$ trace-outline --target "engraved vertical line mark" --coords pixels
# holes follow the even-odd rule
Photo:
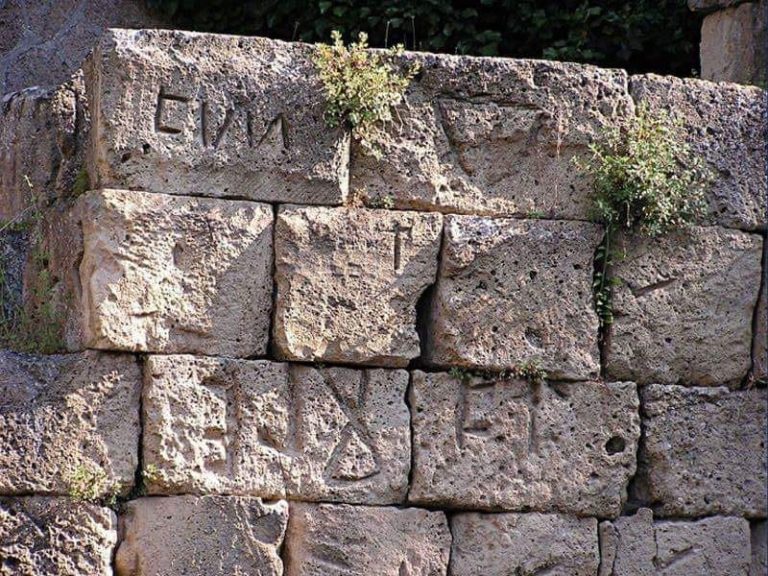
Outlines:
[[[206,100],[201,100],[199,109],[200,119],[200,136],[202,145],[205,147],[208,145],[207,138],[207,111],[208,105]]]

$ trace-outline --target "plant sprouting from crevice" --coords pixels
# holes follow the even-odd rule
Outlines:
[[[648,237],[653,237],[687,228],[704,214],[706,205],[705,194],[713,176],[704,162],[688,145],[681,124],[675,121],[664,111],[651,112],[645,104],[640,104],[636,113],[624,126],[608,130],[602,140],[589,146],[590,158],[576,160],[576,167],[593,178],[593,218],[605,225],[606,232],[602,243],[596,252],[593,285],[594,303],[599,319],[602,340],[613,319],[612,295],[616,280],[611,277],[611,268],[616,258],[616,233],[621,231]]]
[[[326,123],[331,127],[345,126],[351,129],[353,136],[367,152],[378,158],[381,154],[380,144],[385,136],[384,128],[393,118],[393,107],[400,103],[408,86],[418,70],[418,64],[402,67],[395,62],[402,54],[404,49],[401,44],[384,51],[368,50],[368,35],[361,32],[357,41],[345,46],[340,32],[334,31],[332,35],[332,45],[318,44],[313,61],[319,73],[327,103],[325,114]]]

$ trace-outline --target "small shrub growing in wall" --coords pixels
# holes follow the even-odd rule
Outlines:
[[[603,244],[597,249],[594,283],[595,304],[602,330],[612,322],[611,298],[614,281],[609,277],[615,233],[620,230],[652,237],[682,229],[692,224],[705,212],[705,193],[712,177],[701,158],[694,154],[686,142],[681,127],[663,111],[652,114],[643,104],[624,128],[609,130],[604,141],[590,146],[591,158],[577,161],[577,167],[594,178],[594,218],[606,225],[606,232]]]
[[[398,45],[385,52],[368,51],[367,35],[361,32],[358,41],[345,46],[340,33],[334,30],[331,45],[319,44],[314,59],[322,82],[327,103],[325,118],[329,127],[348,126],[352,131],[353,135],[368,152],[378,158],[381,153],[378,144],[384,136],[384,126],[393,120],[393,107],[400,103],[407,88],[419,68],[415,65],[402,69],[395,63],[395,59],[403,53],[403,45]]]

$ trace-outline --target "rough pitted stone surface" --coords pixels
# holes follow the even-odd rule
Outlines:
[[[671,116],[681,122],[692,151],[704,160],[713,172],[715,179],[708,192],[709,220],[723,226],[751,230],[766,227],[767,181],[765,166],[766,101],[764,91],[756,88],[691,79],[680,79],[668,76],[664,77],[651,74],[631,77],[631,93],[638,103],[647,105],[650,110],[667,110]]]
[[[606,384],[593,382],[531,385],[523,381],[470,378],[463,382],[450,374],[413,372],[410,404],[412,411],[414,466],[409,502],[469,509],[529,510],[609,517],[618,515],[626,495],[626,484],[635,471],[635,450],[639,435],[638,397],[633,383]]]
[[[121,517],[121,531],[125,536],[118,549],[116,559],[116,576],[202,576],[251,574],[265,576],[282,576],[283,572],[279,551],[282,544],[288,520],[288,503],[283,501],[267,504],[256,498],[213,496],[180,496],[167,498],[143,498],[127,503],[125,515]]]
[[[0,104],[0,221],[29,218],[33,211],[56,197],[65,197],[71,194],[79,177],[81,185],[86,185],[87,175],[81,172],[89,114],[84,99],[84,88],[81,76],[77,76],[55,89],[44,89],[37,87],[6,95]]]
[[[752,323],[760,285],[762,238],[758,235],[712,227],[696,227],[685,233],[650,239],[638,237],[626,239],[617,251],[623,256],[617,259],[613,274],[620,282],[615,286],[613,302],[614,318],[606,366],[610,379],[624,379],[644,383],[712,385],[738,383],[751,367]]]
[[[637,492],[638,499],[652,504],[657,515],[686,517],[719,514],[764,518],[766,514],[766,488],[768,481],[766,470],[766,409],[768,400],[765,388],[732,392],[725,388],[687,388],[679,386],[650,385],[642,389],[644,437],[640,447]]]
[[[327,368],[322,369],[264,361],[243,361],[185,356],[149,357],[144,398],[144,462],[159,470],[149,487],[150,493],[209,492],[252,494],[265,497],[291,497],[303,500],[340,500],[348,502],[390,504],[404,501],[410,465],[410,420],[404,399],[409,375],[401,370]]]
[[[136,192],[105,190],[89,193],[80,200],[84,255],[79,267],[86,346],[94,348],[162,352],[195,352],[236,356],[247,356],[266,353],[272,294],[272,236],[273,214],[270,206],[251,202],[184,197]]]
[[[447,55],[409,54],[404,59],[421,64],[420,78],[411,85],[405,103],[398,108],[395,121],[388,130],[389,138],[380,145],[383,152],[381,160],[366,156],[362,150],[353,148],[351,167],[351,190],[361,190],[371,199],[392,197],[397,208],[488,214],[517,215],[539,212],[551,218],[586,219],[589,210],[590,180],[573,168],[572,158],[587,153],[587,144],[598,138],[606,127],[618,125],[634,108],[627,91],[627,76],[624,71],[601,69],[589,66],[541,61],[460,57]]]
[[[768,572],[768,523],[765,520],[752,523],[751,532],[751,549],[752,555],[749,576],[765,576]]]
[[[13,230],[9,228],[0,231],[0,275],[3,279],[0,283],[0,330],[5,322],[12,322],[17,315],[23,303],[23,275],[29,247],[29,232],[24,230]]]
[[[81,469],[90,473],[103,472],[102,492],[111,492],[113,485],[117,490],[126,491],[132,485],[138,461],[140,370],[134,356],[86,352],[81,354],[54,356],[23,355],[2,351],[0,355],[0,494],[69,493],[71,481]]]
[[[553,576],[595,576],[599,562],[597,531],[597,521],[593,518],[577,518],[551,514],[515,514],[511,513],[497,514],[460,513],[451,518],[451,531],[453,538],[450,572],[450,576],[506,576],[514,574],[545,574]]]
[[[87,85],[93,116],[91,169],[101,187],[122,187],[174,194],[239,197],[258,200],[315,204],[340,204],[346,196],[347,187],[349,136],[340,129],[328,129],[323,120],[324,103],[323,91],[311,60],[313,47],[303,44],[291,44],[266,39],[167,31],[141,31],[111,30],[103,37],[90,62]]]
[[[601,558],[599,576],[687,576],[697,575],[718,576],[747,576],[750,559],[750,539],[749,524],[745,519],[730,517],[713,517],[695,521],[653,521],[653,515],[650,509],[641,509],[633,516],[622,517],[611,522],[602,522],[599,526]]]
[[[700,50],[702,78],[715,81],[724,81],[758,85],[764,87],[767,76],[768,54],[768,3],[764,0],[741,4],[706,16],[702,25]]]
[[[79,69],[88,52],[97,42],[104,29],[110,26],[120,26],[132,28],[162,25],[162,20],[158,15],[149,13],[144,2],[140,0],[62,0],[50,1],[28,0],[5,0],[0,5],[0,95],[32,86],[52,86],[65,81],[72,72]]]
[[[75,502],[64,498],[38,497],[0,498],[0,573],[4,576],[37,576],[46,575],[67,576],[92,576],[99,575],[112,576],[111,562],[113,549],[117,541],[116,518],[111,510],[93,505]]]
[[[274,335],[279,355],[287,359],[345,362],[403,367],[420,355],[420,345],[416,327],[416,306],[424,291],[435,281],[442,222],[441,215],[396,211],[357,209],[336,209],[288,206],[281,208],[277,218],[275,247],[277,295]]]
[[[592,302],[593,253],[603,237],[600,226],[580,222],[498,219],[469,216],[448,216],[441,264],[433,307],[428,360],[437,365],[459,365],[501,369],[527,362],[535,362],[554,378],[585,379],[596,376],[599,370],[598,321]]]
[[[411,508],[398,509],[394,508],[322,504],[316,505],[296,502],[290,505],[290,518],[286,540],[286,576],[362,576],[374,574],[378,576],[445,576],[447,572],[451,537],[444,513]]]
[[[755,316],[754,329],[755,333],[753,343],[752,355],[753,367],[752,372],[755,379],[768,383],[768,269],[763,269],[762,285]],[[764,241],[764,251],[763,258],[764,266],[768,266],[768,241]]]

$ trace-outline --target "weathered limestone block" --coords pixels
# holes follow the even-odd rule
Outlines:
[[[766,228],[765,208],[768,198],[765,158],[766,104],[764,91],[751,87],[649,74],[631,77],[631,94],[639,104],[645,103],[651,110],[667,110],[673,118],[681,122],[692,150],[703,159],[713,172],[716,179],[708,191],[709,213],[708,220],[719,225],[749,230]]]
[[[765,518],[767,484],[765,439],[768,422],[766,417],[767,401],[766,388],[732,392],[725,388],[687,388],[679,386],[648,385],[642,389],[644,436],[641,443],[638,476],[636,486],[638,499],[651,504],[657,515],[686,517],[718,514]]]
[[[496,514],[461,513],[451,518],[451,529],[453,540],[450,570],[450,576],[506,576],[514,574],[545,574],[553,576],[595,576],[599,562],[597,531],[597,520],[593,518],[577,518],[551,514],[516,514],[512,513]]]
[[[593,382],[531,385],[523,381],[468,378],[462,381],[446,373],[425,374],[417,371],[412,376],[411,402],[413,429],[414,469],[409,501],[419,504],[470,509],[553,512],[609,517],[618,515],[626,496],[626,486],[635,469],[635,450],[640,433],[636,387],[631,383],[599,383]]]
[[[764,266],[762,278],[762,284],[757,308],[755,313],[753,345],[752,350],[752,375],[754,379],[768,383],[768,240],[764,240],[763,253],[763,260]]]
[[[685,233],[650,239],[638,237],[627,238],[616,250],[621,256],[615,264],[614,275],[620,282],[614,289],[613,309],[615,319],[611,329],[610,347],[606,357],[607,374],[612,379],[625,379],[643,383],[714,385],[739,382],[751,367],[752,323],[760,285],[762,240],[759,235],[713,227],[696,227]]]
[[[747,576],[750,559],[750,540],[749,523],[742,518],[728,517],[713,517],[695,521],[653,521],[653,512],[648,509],[641,509],[633,516],[625,516],[610,522],[602,522],[599,526],[601,558],[599,576],[687,576],[697,575],[718,576]]]
[[[86,194],[79,203],[83,242],[83,252],[79,272],[85,345],[92,348],[161,352],[194,352],[235,356],[248,356],[266,353],[272,297],[272,236],[273,214],[270,206],[251,202],[196,198],[123,191],[103,190]]]
[[[602,239],[600,226],[583,222],[495,219],[470,216],[448,216],[446,220],[446,229],[440,270],[433,304],[428,361],[439,366],[455,365],[502,369],[526,362],[535,362],[554,378],[585,379],[596,377],[599,371],[598,320],[592,302],[593,253]]]
[[[419,214],[411,212],[359,209],[332,209],[290,206],[281,208],[277,216],[275,246],[277,295],[274,335],[278,354],[287,359],[344,362],[401,367],[420,355],[420,345],[416,327],[416,307],[421,295],[435,281],[442,222],[440,214]]]
[[[113,549],[117,541],[116,518],[112,510],[84,503],[76,503],[66,498],[36,497],[0,498],[0,574],[11,576],[39,576],[46,575],[67,576],[112,576],[111,562]]]
[[[444,513],[411,508],[398,509],[394,508],[322,504],[291,502],[290,517],[286,539],[286,576],[401,576],[409,575],[446,576],[452,539]]]
[[[347,502],[389,504],[404,502],[410,465],[410,419],[405,401],[408,373],[401,370],[327,368],[323,369],[263,361],[246,361],[186,356],[154,356],[147,359],[144,398],[144,463],[157,468],[148,490],[156,494],[202,492],[249,494],[272,498],[288,496],[304,500],[339,500]]]
[[[134,356],[106,354],[91,351],[80,354],[55,356],[32,356],[3,351],[0,355],[0,494],[26,494],[34,492],[68,494],[76,478],[93,479],[93,489],[99,493],[125,492],[132,486],[138,462],[140,370]]]
[[[600,138],[605,128],[619,125],[633,110],[625,72],[567,63],[408,53],[403,61],[420,63],[421,75],[410,87],[405,103],[397,108],[396,119],[388,129],[388,138],[379,144],[383,154],[380,160],[367,155],[358,147],[353,147],[351,166],[351,190],[360,190],[373,200],[392,198],[396,208],[502,215],[543,214],[550,218],[587,219],[590,203],[591,179],[573,168],[572,158],[587,153],[587,144]]]
[[[89,118],[84,98],[84,88],[81,76],[75,76],[68,82],[54,89],[44,89],[37,87],[5,95],[0,106],[0,222],[27,218],[55,197],[68,197],[79,187],[87,187],[87,174],[83,169],[85,139]]]
[[[768,523],[765,520],[752,523],[751,530],[751,547],[752,557],[750,567],[749,576],[765,576],[768,572]]]
[[[340,129],[329,129],[323,121],[324,101],[322,87],[311,60],[313,46],[256,38],[168,31],[110,30],[102,39],[86,68],[88,96],[94,113],[89,166],[99,186],[137,189],[174,194],[248,198],[254,200],[311,204],[341,204],[347,193],[349,135]]]
[[[701,75],[705,80],[735,82],[756,85],[764,87],[767,76],[766,67],[768,63],[768,5],[765,0],[758,0],[718,11],[706,16],[702,25],[700,51],[701,65]]]
[[[116,576],[201,576],[251,574],[265,576],[282,576],[283,572],[279,550],[282,544],[288,520],[288,504],[284,501],[268,504],[257,498],[214,496],[181,496],[168,498],[143,498],[129,502],[121,519],[124,536],[116,555]]]

